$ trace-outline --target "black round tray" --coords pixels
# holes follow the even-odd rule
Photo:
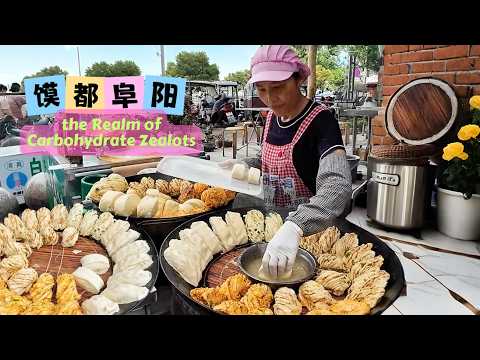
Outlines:
[[[338,219],[334,224],[342,233],[353,232],[357,234],[360,244],[369,243],[373,244],[372,250],[378,255],[382,255],[384,259],[384,263],[382,268],[390,274],[390,278],[386,287],[384,296],[381,300],[371,311],[371,315],[376,315],[380,314],[388,308],[401,294],[405,286],[405,281],[403,269],[400,261],[394,251],[389,248],[386,244],[374,235],[355,225],[350,223],[343,219]],[[167,235],[160,248],[159,255],[161,268],[167,279],[178,292],[193,305],[200,307],[213,314],[217,313],[207,306],[194,301],[190,296],[190,290],[195,288],[188,283],[168,264],[163,255],[164,251],[168,248],[168,244],[171,239],[179,238],[179,234],[180,230],[190,227],[193,222],[198,221],[207,221],[210,216],[224,216],[228,210],[218,210],[210,214],[204,214],[185,222],[176,228]],[[256,209],[262,211],[265,215],[269,212],[264,208],[252,207],[250,208],[240,208],[231,210],[239,213],[244,216],[249,210]],[[205,286],[207,271],[204,271],[203,276],[199,286]],[[283,219],[288,215],[288,211],[277,210],[274,210],[279,213]],[[207,270],[211,265],[221,254],[217,254],[206,267]]]
[[[160,272],[159,257],[157,249],[154,242],[148,234],[140,228],[136,227],[131,227],[133,230],[138,231],[141,235],[139,239],[146,241],[150,247],[150,251],[149,254],[151,255],[153,263],[150,267],[146,269],[152,273],[152,279],[144,286],[150,290],[148,295],[144,298],[136,302],[125,304],[119,304],[120,311],[114,315],[119,315],[126,314],[142,306],[150,296],[150,293],[156,282]]]

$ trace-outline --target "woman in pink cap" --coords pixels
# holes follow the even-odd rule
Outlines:
[[[285,45],[267,45],[259,48],[251,60],[251,78],[248,82],[255,84],[259,97],[271,110],[268,115],[265,127],[262,151],[258,159],[245,159],[246,164],[262,169],[265,201],[266,208],[286,208],[291,211],[284,224],[268,244],[262,263],[263,269],[268,271],[270,275],[276,277],[291,271],[297,254],[300,238],[319,232],[332,225],[333,221],[342,214],[351,197],[351,175],[338,123],[331,112],[324,106],[309,99],[301,94],[300,85],[306,80],[310,73],[309,67],[303,63],[292,49]],[[232,166],[232,160],[223,162],[222,167]]]

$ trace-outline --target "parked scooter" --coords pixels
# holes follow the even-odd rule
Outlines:
[[[218,96],[212,110],[212,114],[210,122],[213,126],[220,127],[224,127],[233,126],[237,124],[237,120],[235,116],[235,107],[232,99],[224,94]]]

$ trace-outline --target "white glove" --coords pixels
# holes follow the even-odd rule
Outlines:
[[[238,159],[229,159],[218,163],[218,166],[223,169],[231,169],[236,164],[242,164],[248,169],[249,166],[248,166],[246,162]]]
[[[277,278],[292,271],[299,245],[303,232],[299,226],[290,221],[286,221],[280,228],[268,244],[262,260],[262,270],[274,278]]]

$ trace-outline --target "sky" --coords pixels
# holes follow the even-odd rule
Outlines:
[[[20,82],[24,76],[33,74],[45,67],[58,65],[62,69],[68,71],[69,75],[78,75],[78,63],[76,46],[70,45],[61,45],[47,46],[43,45],[15,46],[0,45],[0,83],[8,86],[13,82]],[[143,75],[161,75],[161,63],[160,58],[157,54],[160,50],[160,46],[148,45],[111,45],[107,46],[101,45],[80,45],[80,69],[83,76],[86,68],[97,62],[104,61],[112,63],[118,60],[133,60],[140,68]],[[177,54],[182,51],[205,51],[211,63],[216,63],[220,71],[220,80],[230,73],[249,68],[250,59],[259,45],[181,45],[177,46],[167,45],[165,49],[165,68],[170,61],[174,61]]]

